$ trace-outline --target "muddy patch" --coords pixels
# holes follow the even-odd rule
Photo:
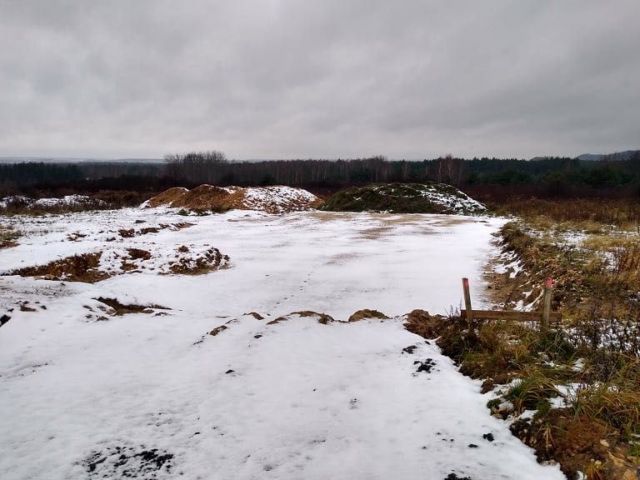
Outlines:
[[[146,305],[128,304],[124,304],[114,298],[97,297],[95,300],[106,305],[112,309],[108,311],[111,315],[118,316],[135,313],[145,313],[147,314],[152,313],[156,310],[169,310],[169,308],[158,305]]]
[[[471,477],[466,476],[462,477],[463,476],[459,476],[455,473],[453,472],[448,475],[448,476],[443,479],[446,480],[472,480]]]
[[[330,315],[313,311],[298,311],[285,315],[281,316],[271,321],[267,322],[266,326],[267,325],[272,325],[280,323],[286,321],[290,320],[293,316],[302,317],[313,317],[317,318],[318,323],[326,325],[335,321]]]
[[[149,449],[144,444],[137,447],[125,446],[114,446],[101,450],[91,452],[81,463],[85,470],[88,479],[122,479],[129,478],[133,479],[156,480],[170,477],[174,469],[174,454],[162,449],[154,448]]]
[[[416,360],[413,365],[417,365],[416,374],[423,372],[427,373],[431,373],[435,366],[436,366],[436,362],[432,359],[430,358],[425,359],[427,360],[421,361]]]

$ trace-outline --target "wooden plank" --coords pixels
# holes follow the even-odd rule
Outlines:
[[[543,317],[541,327],[542,331],[544,332],[548,330],[550,318],[551,306],[552,292],[554,283],[552,278],[547,278],[545,284],[544,288],[543,307]]]
[[[463,291],[465,304],[466,317],[470,327],[472,326],[473,314],[473,308],[472,310],[470,291],[468,278],[462,278],[463,287]]]
[[[477,319],[496,320],[525,321],[542,321],[543,316],[542,312],[530,312],[508,311],[480,310],[472,310],[472,317]],[[562,317],[560,312],[549,312],[549,319],[552,321],[560,321]],[[462,318],[467,316],[466,310],[462,309],[461,313]]]

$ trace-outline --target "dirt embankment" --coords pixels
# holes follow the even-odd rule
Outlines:
[[[476,214],[486,211],[486,207],[451,185],[431,183],[429,184],[376,184],[363,187],[355,187],[340,191],[329,197],[321,208],[330,211],[386,211],[394,213],[429,213],[452,214]]]
[[[165,206],[199,212],[222,212],[234,209],[247,210],[256,210],[274,214],[311,209],[318,203],[318,198],[306,190],[283,186],[261,187],[220,187],[204,184],[190,190],[182,187],[174,187],[163,192],[144,203],[143,207],[154,207]]]

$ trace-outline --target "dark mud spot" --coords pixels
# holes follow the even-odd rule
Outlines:
[[[484,439],[490,442],[493,442],[494,440],[495,439],[493,434],[491,433],[486,433],[488,434],[483,434],[483,439]]]
[[[9,315],[3,314],[4,315],[0,316],[0,327],[7,323],[11,318]]]
[[[158,480],[165,477],[172,472],[174,455],[164,450],[155,448],[149,449],[143,445],[138,447],[122,446],[109,447],[103,450],[93,452],[81,462],[85,469],[88,479],[106,478],[110,479],[133,478],[131,479]]]
[[[122,238],[130,238],[134,237],[135,233],[135,230],[133,229],[121,229],[117,231]]]
[[[459,476],[452,472],[447,477],[446,476],[444,480],[472,480],[471,478],[467,476],[463,477],[459,477]]]
[[[228,328],[226,325],[220,325],[209,332],[209,335],[214,336],[218,335],[220,333]]]
[[[135,260],[139,259],[144,260],[148,260],[151,258],[151,254],[149,251],[141,249],[135,248],[128,248],[127,251],[131,259]]]
[[[160,309],[167,310],[169,308],[158,305],[147,305],[125,304],[122,303],[115,298],[97,297],[96,300],[112,308],[113,310],[113,315],[119,315],[117,316],[133,313],[152,313],[154,309]]]
[[[436,364],[434,360],[430,358],[427,358],[427,359],[421,362],[422,361],[416,361],[415,360],[414,365],[418,365],[416,372],[417,373],[423,372],[430,373],[435,366]]]
[[[412,354],[414,353],[416,348],[417,348],[416,345],[410,345],[412,346],[405,347],[402,351],[403,353]]]

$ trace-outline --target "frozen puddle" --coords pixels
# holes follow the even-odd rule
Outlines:
[[[148,248],[209,243],[231,257],[231,268],[202,276],[164,276],[146,272],[120,275],[96,284],[74,284],[15,277],[0,277],[0,302],[4,308],[29,299],[34,311],[13,310],[11,320],[0,329],[0,472],[2,480],[45,479],[298,479],[468,479],[564,479],[558,468],[537,465],[532,451],[511,436],[505,423],[491,417],[477,383],[463,377],[433,345],[403,329],[401,319],[321,324],[313,317],[296,317],[269,325],[276,316],[298,310],[317,310],[343,320],[359,308],[374,308],[394,316],[420,307],[439,313],[459,301],[460,276],[467,275],[480,284],[480,269],[491,249],[489,241],[500,221],[437,216],[298,213],[281,217],[236,212],[225,215],[188,218],[193,227],[116,241],[118,247]],[[30,233],[18,247],[0,252],[0,265],[6,270],[106,247],[104,238],[138,219],[150,223],[176,221],[177,216],[165,211],[128,210],[69,216],[66,222],[23,220]],[[117,298],[120,302],[168,307],[118,316],[102,313],[98,297]],[[87,235],[76,241],[65,240],[69,233],[78,230]],[[224,323],[227,328],[214,337],[205,333]],[[266,317],[263,321],[242,313],[257,311]]]

